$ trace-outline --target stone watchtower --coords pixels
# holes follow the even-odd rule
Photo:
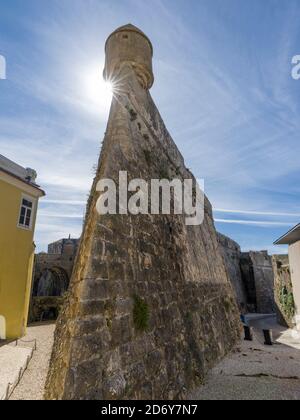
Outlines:
[[[106,42],[105,49],[106,56],[104,74],[104,79],[114,81],[118,80],[125,64],[131,66],[135,73],[141,86],[145,89],[149,89],[153,86],[154,79],[152,66],[153,48],[151,43],[147,36],[140,30],[131,24],[129,24],[119,28],[110,35]]]
[[[152,179],[192,178],[191,172],[185,167],[183,158],[167,130],[149,92],[153,83],[152,58],[153,50],[150,40],[139,30],[130,24],[118,29],[109,36],[106,46],[105,78],[114,82],[114,96],[98,167],[88,204],[85,223],[68,295],[57,325],[54,348],[46,388],[46,399],[163,399],[184,398],[188,390],[196,386],[217,360],[228,352],[239,337],[239,318],[234,296],[220,252],[210,204],[206,198],[204,222],[199,226],[185,226],[185,215],[99,215],[96,210],[96,203],[99,197],[96,187],[99,180],[105,178],[119,181],[119,171],[128,171],[128,181],[135,178]]]

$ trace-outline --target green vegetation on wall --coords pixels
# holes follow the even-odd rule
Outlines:
[[[293,295],[292,291],[288,291],[288,290],[285,286],[283,287],[282,287],[279,293],[279,300],[285,315],[290,319],[294,318],[295,312],[295,304]]]
[[[134,295],[134,300],[133,317],[135,328],[139,331],[146,331],[149,325],[149,309],[148,305],[143,299],[138,296]]]

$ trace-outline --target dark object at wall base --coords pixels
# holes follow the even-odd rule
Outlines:
[[[244,330],[245,336],[244,340],[247,341],[253,341],[253,336],[251,328],[248,326],[244,326]]]
[[[263,330],[265,341],[264,345],[272,346],[273,344],[272,335],[272,331],[270,330]]]

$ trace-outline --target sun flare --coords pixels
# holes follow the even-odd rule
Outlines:
[[[101,72],[101,66],[95,66],[95,68],[90,69],[84,73],[83,78],[83,92],[86,100],[91,102],[91,104],[103,109],[104,108],[109,108],[113,95],[113,86],[111,82],[106,82],[103,78]]]

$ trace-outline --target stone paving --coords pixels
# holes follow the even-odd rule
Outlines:
[[[43,398],[44,389],[53,343],[53,339],[55,324],[51,323],[49,324],[45,323],[43,324],[35,324],[28,328],[26,337],[23,339],[29,341],[35,339],[37,340],[37,347],[29,364],[28,368],[25,372],[19,384],[15,389],[9,400],[42,400]]]
[[[4,345],[0,347],[0,400],[6,400],[10,393],[17,384],[24,370],[25,370],[29,360],[32,356],[33,349],[29,348],[25,348],[11,345]]]
[[[190,394],[190,399],[205,400],[300,400],[300,338],[295,338],[291,331],[276,325],[273,318],[267,317],[265,321],[260,318],[256,321],[252,317],[251,324],[254,328],[254,341],[250,342],[242,341],[234,350],[230,355],[211,371],[203,387],[199,388]],[[265,346],[261,327],[266,328],[272,328],[275,342],[274,346]]]
[[[190,399],[203,400],[300,400],[300,339],[292,335],[292,331],[278,326],[271,316],[259,317],[250,317],[250,322],[254,329],[254,342],[241,341],[231,354],[212,370],[207,379],[205,385],[192,392],[189,396]],[[37,349],[20,383],[16,388],[10,399],[15,400],[38,400],[43,399],[44,386],[48,369],[53,342],[54,324],[44,324],[28,328],[27,340],[37,338]],[[275,345],[271,346],[265,346],[261,329],[266,327],[273,329]]]

